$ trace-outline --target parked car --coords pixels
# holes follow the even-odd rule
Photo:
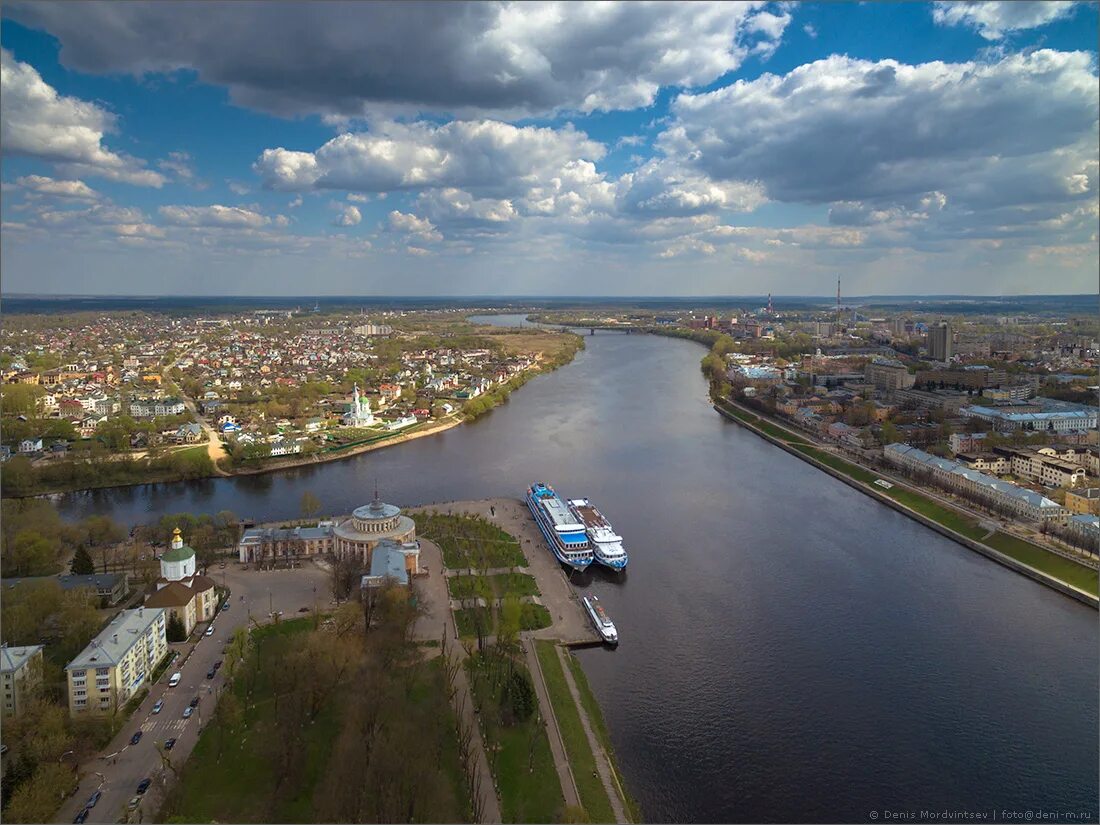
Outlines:
[[[140,731],[135,732],[130,740],[130,744],[134,745],[138,744],[142,737],[142,731],[138,730]]]
[[[163,700],[158,700],[154,705],[152,709],[152,714],[159,714],[163,708]]]
[[[215,678],[216,674],[216,669],[212,667],[207,673],[206,678],[211,680]]]
[[[184,719],[190,718],[194,711],[193,707],[188,706],[184,709],[183,714]]]
[[[221,610],[224,611],[228,611],[230,608],[230,602],[227,601],[222,605]]]
[[[182,678],[182,674],[179,672],[175,672],[171,677],[168,683],[168,687],[174,687],[179,684]]]
[[[78,824],[80,823],[84,823],[89,813],[89,809],[85,808],[76,814],[73,822]]]
[[[199,704],[200,700],[200,696],[194,696],[189,703],[189,707],[193,709]]]
[[[134,796],[129,802],[127,806],[129,810],[133,810],[139,807],[142,799],[138,796]]]
[[[220,669],[221,668],[223,664],[223,660],[219,660],[214,663],[213,667],[215,671]]]
[[[145,778],[138,784],[136,793],[139,795],[143,795],[148,789],[151,784],[151,778]]]
[[[164,743],[164,748],[166,751],[172,749],[177,741],[176,738],[168,738]]]
[[[98,801],[101,796],[101,790],[96,790],[91,796],[85,806],[86,809],[94,808]]]
[[[207,629],[205,632],[205,636],[210,636],[214,634],[215,630],[214,626],[212,623]]]

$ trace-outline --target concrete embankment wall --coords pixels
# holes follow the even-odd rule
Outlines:
[[[850,486],[947,537],[1011,569],[1094,608],[1100,607],[1100,599],[1050,576],[1043,572],[944,526],[922,514],[863,484],[809,455],[774,437],[714,404],[714,409],[724,417],[748,429],[773,444]]]

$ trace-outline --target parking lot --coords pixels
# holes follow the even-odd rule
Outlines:
[[[82,779],[76,793],[63,804],[55,821],[72,822],[97,789],[101,795],[94,808],[88,811],[86,822],[116,822],[128,816],[131,822],[152,821],[159,809],[167,781],[182,767],[195,745],[202,727],[211,718],[218,695],[225,683],[224,671],[215,671],[212,679],[207,678],[235,630],[251,623],[262,624],[272,621],[271,612],[281,612],[283,619],[305,614],[301,608],[326,610],[332,603],[329,574],[312,564],[293,570],[267,571],[244,570],[235,563],[223,569],[210,569],[209,574],[231,591],[228,610],[220,611],[213,622],[214,634],[205,636],[207,625],[198,625],[188,643],[170,646],[179,652],[179,659],[169,667],[107,748],[96,758],[80,766]],[[144,795],[136,794],[139,783],[148,777],[152,782]],[[189,719],[183,717],[184,710],[196,696],[199,700]],[[181,672],[181,681],[176,687],[167,687],[172,673]],[[170,751],[157,750],[168,739],[177,740]],[[157,700],[164,702],[159,713],[152,712]],[[135,745],[130,742],[138,731],[142,736]],[[136,797],[139,801],[131,810],[130,801]]]

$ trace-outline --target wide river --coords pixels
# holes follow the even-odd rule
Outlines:
[[[265,475],[72,494],[60,502],[67,516],[104,513],[131,524],[168,512],[226,510],[261,520],[298,517],[303,491],[313,491],[331,512],[344,513],[369,500],[376,482],[387,501],[404,505],[521,494],[530,481],[545,480],[570,497],[590,496],[624,536],[632,561],[621,580],[590,572],[577,585],[600,594],[623,637],[618,650],[585,650],[579,655],[601,703],[628,786],[650,821],[865,821],[894,812],[972,812],[1000,820],[1003,812],[1087,812],[1097,822],[1098,628],[1096,611],[1003,568],[890,510],[718,416],[708,404],[697,343],[658,337],[596,333],[570,365],[535,379],[482,419],[437,435],[339,462]],[[492,323],[520,325],[522,316],[500,316]]]

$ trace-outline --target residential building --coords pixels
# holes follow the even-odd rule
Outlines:
[[[987,433],[976,433],[956,432],[949,435],[948,444],[952,453],[969,453],[982,450],[985,444],[987,437]]]
[[[912,387],[915,381],[915,376],[911,374],[903,363],[894,359],[874,358],[867,365],[865,369],[865,378],[868,383],[874,385],[876,389],[883,391],[890,391]]]
[[[129,591],[129,572],[118,573],[79,575],[61,575],[57,579],[64,591],[81,587],[86,587],[93,590],[103,603],[109,606],[113,606],[122,600]]]
[[[69,710],[72,717],[88,713],[111,713],[122,707],[145,683],[167,652],[166,629],[166,612],[162,609],[142,608],[121,611],[91,643],[66,666]]]
[[[1085,515],[1100,515],[1100,488],[1095,487],[1076,489],[1066,489],[1065,506],[1067,510],[1074,514]]]
[[[1072,487],[1084,481],[1087,475],[1083,467],[1058,457],[1056,450],[1048,447],[1031,448],[995,447],[992,452],[1008,459],[1010,463],[1009,472],[1013,475],[1031,482],[1050,487]]]
[[[947,391],[931,392],[914,389],[898,389],[893,392],[892,397],[895,402],[904,406],[912,406],[922,409],[941,410],[950,415],[956,414],[967,404],[974,399],[965,392],[953,391]]]
[[[909,445],[894,443],[883,448],[886,461],[917,475],[925,475],[934,484],[979,502],[1006,510],[1016,516],[1030,521],[1060,523],[1068,516],[1066,509],[1041,494],[968,468],[959,462],[942,459]]]
[[[29,693],[34,686],[41,683],[43,672],[43,645],[35,645],[12,647],[5,644],[0,647],[0,674],[3,686],[3,698],[2,715],[6,717],[20,715]]]
[[[953,334],[950,324],[942,321],[929,327],[928,331],[927,342],[928,355],[931,360],[945,362],[950,360],[953,354]]]

